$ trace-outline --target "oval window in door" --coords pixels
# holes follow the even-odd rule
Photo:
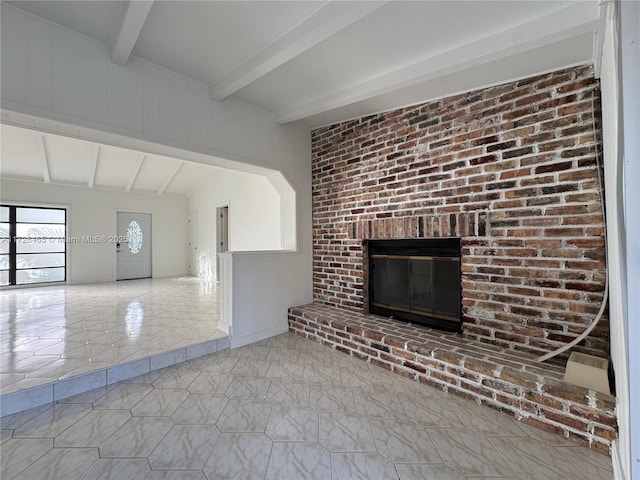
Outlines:
[[[132,254],[137,254],[140,250],[142,246],[143,236],[142,231],[137,221],[133,220],[135,221],[131,221],[127,229],[127,233],[128,247]]]

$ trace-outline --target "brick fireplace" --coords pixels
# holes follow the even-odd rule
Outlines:
[[[407,239],[373,240],[365,242],[365,256],[364,277],[368,280],[364,290],[365,311],[426,326],[456,332],[461,330],[460,238],[433,238],[431,239]]]
[[[599,88],[591,67],[582,66],[320,128],[312,131],[313,198],[314,302],[357,312],[365,311],[367,285],[364,246],[367,240],[460,237],[463,337],[533,354],[548,352],[578,336],[593,319],[601,303],[605,280],[604,227],[600,204],[602,192],[595,159],[600,149]],[[582,352],[608,356],[608,324],[606,317],[579,348]]]
[[[563,358],[540,364],[536,357],[567,343],[584,332],[600,308],[605,284],[605,244],[597,156],[601,153],[599,88],[591,66],[581,66],[317,129],[312,132],[314,302],[289,309],[289,326],[294,332],[350,355],[453,394],[464,396],[515,416],[520,421],[546,429],[608,453],[617,434],[615,397],[564,382]],[[369,313],[368,244],[386,240],[439,239],[447,237],[460,239],[459,255],[462,333],[452,333]],[[609,330],[606,312],[599,324],[576,349],[596,356],[609,356]]]

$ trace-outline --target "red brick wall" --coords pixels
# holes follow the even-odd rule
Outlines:
[[[595,155],[601,151],[598,83],[590,66],[582,66],[317,129],[312,132],[314,267],[314,301],[357,311],[363,311],[363,239],[462,236],[462,275],[464,336],[517,349],[546,352],[578,336],[593,319],[601,303],[605,280],[604,227],[600,207],[601,191]],[[585,352],[608,354],[608,322],[606,316],[583,346]]]

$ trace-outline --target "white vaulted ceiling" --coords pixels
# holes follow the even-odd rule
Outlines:
[[[594,63],[597,69],[602,36],[603,9],[597,0],[467,1],[195,1],[150,0],[46,1],[9,1],[4,3],[108,45],[113,63],[125,65],[133,55],[209,85],[209,92],[212,102],[234,97],[273,113],[277,123],[302,122],[313,128],[579,64]],[[187,193],[200,176],[196,166],[177,160],[54,136],[3,127],[0,176],[132,191]]]
[[[551,0],[493,1],[482,0],[460,1],[149,1],[48,1],[13,1],[9,4],[109,45],[115,62],[124,65],[132,54],[207,84],[215,101],[234,96],[272,112],[280,123],[302,121],[313,127],[356,117],[578,64],[595,61],[600,42],[599,31],[601,13],[598,0],[562,1]]]
[[[213,167],[186,162],[179,159],[146,154],[118,147],[97,144],[83,140],[39,132],[7,125],[2,125],[1,130],[1,147],[0,178],[41,182],[54,184],[106,189],[133,193],[189,195],[217,169]]]

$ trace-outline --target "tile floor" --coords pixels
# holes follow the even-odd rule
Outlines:
[[[173,277],[87,285],[41,287],[0,291],[0,395],[4,395],[145,357],[227,335],[216,327],[219,316],[218,297],[215,283],[192,277]]]
[[[224,478],[261,479],[408,479],[467,480],[483,478],[553,480],[612,479],[609,457],[518,422],[506,415],[415,382],[293,334],[287,333],[238,349],[222,351],[45,406],[0,419],[1,479],[187,479],[209,480]]]

